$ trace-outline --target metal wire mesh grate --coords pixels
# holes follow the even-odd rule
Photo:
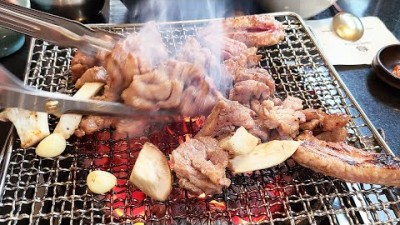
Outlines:
[[[262,170],[249,175],[229,176],[233,184],[220,195],[210,196],[192,196],[177,187],[175,182],[170,198],[165,202],[155,202],[130,185],[128,181],[131,168],[143,143],[149,141],[155,143],[167,154],[199,129],[201,120],[178,122],[156,130],[148,137],[113,140],[113,130],[104,130],[80,139],[72,138],[68,141],[67,149],[61,156],[51,159],[46,159],[36,156],[34,148],[21,149],[18,138],[11,138],[5,150],[9,157],[3,163],[7,169],[0,208],[0,224],[177,224],[245,224],[249,223],[290,224],[398,224],[400,220],[399,206],[400,197],[396,189],[368,184],[350,184],[314,173],[297,165],[292,160],[268,170]],[[352,120],[348,128],[350,133],[349,143],[369,151],[377,151],[388,150],[379,144],[379,138],[362,114],[331,68],[326,62],[299,17],[288,14],[280,14],[276,18],[284,23],[286,39],[279,45],[258,50],[263,56],[260,66],[264,67],[274,76],[277,86],[277,94],[281,96],[291,95],[303,99],[306,107],[323,108],[329,112],[341,112],[351,115]],[[62,48],[37,40],[33,40],[30,59],[26,74],[26,84],[43,90],[72,94],[74,90],[70,80],[70,63],[74,50]],[[204,25],[204,22],[189,22],[158,25],[168,48],[172,52],[185,42],[186,37],[196,34],[198,28]],[[110,171],[118,177],[118,184],[109,194],[97,195],[89,192],[86,185],[86,176],[92,169],[101,169]],[[102,25],[98,28],[113,30],[120,33],[137,31],[141,27],[136,25],[116,26]],[[50,117],[50,123],[53,129],[57,121]]]

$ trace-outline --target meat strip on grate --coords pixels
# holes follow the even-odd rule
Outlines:
[[[200,36],[204,37],[203,41],[212,44],[214,39],[217,45],[227,37],[243,43],[250,47],[270,46],[278,43],[284,39],[284,32],[282,24],[276,20],[273,16],[265,15],[253,15],[249,16],[243,16],[228,18],[222,21],[217,21],[212,23],[207,27],[199,31]],[[211,37],[220,37],[219,40]]]
[[[344,143],[330,142],[321,141],[314,137],[310,131],[308,131],[299,136],[299,139],[304,141],[294,154],[292,157],[298,163],[303,166],[323,174],[334,177],[350,182],[368,183],[395,186],[400,186],[400,159],[391,155],[388,155],[384,153],[378,153],[368,152],[348,145]]]
[[[242,42],[249,46],[269,46],[274,45],[278,43],[284,39],[284,32],[282,24],[276,20],[273,16],[267,15],[252,15],[248,16],[242,16],[238,17],[228,18],[223,21],[223,26],[225,30],[226,35],[231,38]]]
[[[182,144],[172,152],[171,158],[174,170],[179,180],[179,185],[183,188],[187,189],[190,193],[199,195],[203,193],[208,195],[220,193],[222,192],[222,188],[230,185],[230,180],[226,176],[225,171],[228,164],[228,153],[218,146],[218,142],[216,139],[209,137],[201,137],[197,139],[192,139]]]

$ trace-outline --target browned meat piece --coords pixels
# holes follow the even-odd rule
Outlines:
[[[252,80],[260,82],[268,86],[272,96],[275,92],[275,82],[271,75],[265,69],[259,68],[251,68],[237,67],[235,71],[232,74],[234,78],[235,83],[243,81]]]
[[[104,117],[100,116],[88,115],[90,116],[83,117],[80,123],[78,128],[75,132],[76,137],[81,137],[85,135],[93,134],[93,133],[102,129],[114,127],[115,131],[112,138],[117,139],[129,137],[137,137],[142,136],[146,134],[149,128],[150,122],[148,118],[134,119],[136,120],[123,119]]]
[[[221,100],[213,109],[210,114],[207,118],[203,127],[199,132],[196,137],[204,136],[208,136],[215,137],[227,131],[233,131],[237,127],[243,126],[244,128],[249,129],[253,128],[255,125],[254,119],[255,113],[250,109],[242,105],[235,101]]]
[[[305,123],[300,124],[300,129],[303,130],[314,130],[318,129],[321,123],[319,119],[311,119],[310,121],[306,121]],[[304,114],[304,111],[303,112]]]
[[[147,110],[157,110],[160,108],[159,104],[167,108],[173,108],[179,106],[181,96],[183,87],[178,81],[174,80],[169,80],[169,76],[165,72],[164,70],[155,70],[146,74],[135,76],[129,87],[123,91],[122,98],[126,104],[131,105],[135,107]],[[176,95],[180,97],[178,98],[172,98],[170,101],[169,98]],[[168,101],[169,105],[166,104]]]
[[[222,24],[219,22],[213,23],[199,31],[199,39],[202,45],[203,46],[209,49],[218,57],[223,60],[227,60],[233,57],[243,54],[243,52],[247,51],[247,47],[244,43],[230,38],[225,35],[223,31]]]
[[[302,129],[307,130],[314,130],[320,127],[322,131],[331,131],[345,126],[349,122],[350,118],[348,115],[340,114],[328,114],[319,109],[305,109],[301,111],[305,114],[307,123],[302,124]],[[318,125],[317,123],[318,120]]]
[[[115,119],[113,118],[103,117],[99,116],[89,115],[90,116],[83,117],[80,123],[78,128],[75,132],[76,137],[81,137],[85,135],[91,134],[102,129],[109,128],[115,123]]]
[[[138,119],[118,119],[113,125],[115,128],[115,133],[113,134],[113,138],[116,139],[127,138],[140,137],[145,135],[149,133],[148,132],[150,127],[150,119],[148,118],[142,118]]]
[[[229,99],[233,101],[237,101],[242,104],[246,106],[250,107],[250,104],[251,100],[257,100],[261,101],[267,99],[273,95],[271,92],[269,87],[263,83],[253,80],[245,80],[247,81],[243,81],[235,83],[233,90],[232,88],[229,95]]]
[[[171,159],[175,173],[179,179],[179,185],[193,194],[199,195],[203,193],[208,195],[220,193],[222,192],[222,188],[230,185],[230,180],[226,176],[225,171],[228,164],[228,153],[219,147],[216,139],[209,137],[202,137],[198,139],[192,139],[182,144],[172,152]]]
[[[210,49],[206,48],[203,48],[200,44],[195,38],[191,37],[189,37],[186,41],[182,48],[180,50],[176,55],[175,58],[180,61],[184,61],[189,62],[200,68],[205,70],[206,71],[210,71],[208,70],[210,69],[206,67],[214,68],[219,67],[219,59],[218,59],[211,53]]]
[[[261,105],[252,104],[252,109],[257,112],[257,117],[264,127],[269,130],[276,129],[279,135],[274,137],[280,137],[279,139],[293,138],[297,136],[299,132],[299,127],[301,123],[305,122],[305,115],[300,111],[303,107],[302,104],[302,100],[294,97],[288,96],[284,101],[279,104],[279,101],[267,100],[263,101]]]
[[[349,122],[350,118],[348,115],[338,114],[326,114],[323,118],[322,123],[321,121],[322,130],[325,131],[332,131],[342,127],[345,127],[348,122]]]
[[[243,68],[248,68],[253,67],[258,65],[261,58],[261,55],[257,55],[257,49],[255,48],[250,48],[243,52],[241,53],[243,54],[238,55],[224,61],[223,63],[226,69],[232,74],[234,74],[236,70]]]
[[[183,46],[177,54],[175,58],[180,61],[188,62],[192,64],[199,69],[203,70],[206,75],[213,81],[217,88],[221,93],[225,93],[229,89],[232,87],[232,77],[226,69],[225,67],[221,66],[220,61],[216,56],[211,53],[210,49],[206,48],[203,48],[197,40],[193,38],[188,38]]]
[[[308,130],[313,131],[316,137],[326,141],[340,142],[344,141],[347,137],[347,131],[345,127],[348,122],[349,122],[350,118],[348,115],[338,114],[328,114],[319,109],[306,109],[301,111],[306,115],[306,121],[300,125],[300,130]]]
[[[281,23],[275,20],[274,16],[264,15],[252,15],[248,16],[244,16],[224,19],[223,26],[225,30],[226,35],[231,38],[240,41],[244,43],[248,46],[269,46],[274,45],[278,43],[284,39],[284,32],[283,27]]]
[[[108,76],[107,75],[107,71],[102,67],[98,67],[96,66],[89,69],[76,81],[75,86],[78,89],[82,87],[86,82],[101,82],[106,84]]]
[[[234,68],[238,66],[243,67],[250,67],[258,65],[258,64],[262,56],[257,54],[258,49],[255,47],[248,48],[244,43],[227,37],[225,32],[222,26],[220,21],[211,24],[204,28],[199,31],[199,39],[203,47],[210,49],[213,54],[222,60],[226,61],[224,63],[229,71],[231,72],[235,70]]]
[[[275,45],[284,39],[284,32],[282,24],[275,20],[274,16],[264,15],[253,15],[249,16],[244,16],[229,18],[222,21],[217,21],[212,23],[207,27],[203,29],[198,33],[203,43],[211,48],[218,49],[225,49],[225,42],[229,47],[238,46],[235,48],[227,48],[232,50],[227,52],[236,52],[241,51],[244,47],[233,41],[227,40],[227,38],[233,39],[251,47],[268,46]]]
[[[72,82],[74,82],[74,83],[85,73],[87,69],[91,68],[96,65],[97,61],[95,57],[85,55],[80,51],[78,49],[72,59],[71,64]]]
[[[122,98],[126,104],[142,109],[149,110],[157,110],[161,108],[166,109],[178,110],[182,115],[189,116],[207,115],[212,109],[222,96],[216,91],[211,82],[207,79],[202,71],[198,69],[191,63],[169,60],[160,66],[155,70],[149,73],[134,77],[129,87],[123,91]]]
[[[317,138],[324,141],[333,142],[344,142],[346,139],[348,135],[347,129],[344,127],[339,127],[339,128],[329,131],[325,131],[317,135],[316,138]]]
[[[127,38],[116,43],[111,53],[106,56],[104,66],[108,73],[109,77],[108,90],[111,93],[105,93],[107,100],[114,101],[119,99],[122,91],[130,85],[134,76],[150,72],[152,69],[163,61],[168,58],[168,53],[165,47],[160,34],[157,29],[155,23],[147,23],[139,33],[131,34]]]
[[[292,157],[298,163],[303,166],[323,174],[341,179],[348,182],[368,183],[393,186],[400,186],[400,159],[393,156],[382,153],[374,153],[355,148],[344,143],[328,142],[322,141],[317,139],[309,133],[301,136],[304,141],[294,154]]]

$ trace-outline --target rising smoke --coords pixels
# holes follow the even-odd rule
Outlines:
[[[144,22],[152,20],[157,21],[170,21],[193,20],[211,18],[220,18],[228,16],[233,14],[234,10],[234,6],[233,1],[227,0],[140,0],[132,8],[130,12],[132,18],[137,21]]]

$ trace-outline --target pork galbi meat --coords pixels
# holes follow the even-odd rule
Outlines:
[[[113,132],[113,138],[117,139],[129,137],[139,137],[147,134],[150,124],[149,118],[133,119],[125,119],[105,117],[92,115],[90,115],[83,118],[82,119],[77,130],[73,133],[78,137],[81,137],[85,135],[90,135],[97,131],[108,128],[115,128],[115,132]]]
[[[76,81],[75,86],[78,90],[79,89],[86,83],[89,82],[100,82],[106,84],[108,79],[107,72],[103,67],[99,67],[95,66],[91,68],[86,70],[78,80]]]
[[[264,100],[260,105],[258,101],[253,101],[252,108],[257,114],[257,119],[260,124],[268,130],[275,130],[278,132],[278,136],[277,136],[272,139],[288,139],[296,137],[299,133],[299,128],[300,124],[306,121],[305,116],[301,111],[303,107],[302,100],[294,97],[289,96],[285,100],[281,102],[278,100],[268,99],[270,100]]]
[[[233,78],[235,83],[251,80],[260,82],[266,85],[269,89],[272,95],[275,93],[275,82],[271,75],[265,69],[261,68],[253,68],[237,67],[232,73]],[[233,68],[233,66],[230,67]]]
[[[199,195],[204,193],[208,195],[222,192],[222,188],[230,185],[230,180],[226,178],[225,171],[228,164],[228,153],[219,147],[217,140],[210,137],[198,137],[200,138],[190,140],[182,144],[172,152],[171,158],[176,175],[179,179],[179,185],[183,188],[187,189],[190,193]]]
[[[217,21],[213,23],[208,27],[200,31],[200,36],[207,37],[203,40],[211,44],[213,39],[216,40],[216,43],[222,42],[226,37],[243,43],[250,47],[270,46],[278,43],[284,39],[284,32],[283,27],[281,23],[275,20],[274,16],[264,15],[252,15],[248,16],[243,16],[228,18],[222,21]],[[216,36],[215,33],[223,33],[223,35]],[[211,37],[220,37],[219,40],[214,38],[208,38]]]
[[[197,136],[208,136],[215,137],[223,134],[227,132],[231,132],[235,130],[235,127],[243,127],[247,129],[252,129],[255,125],[254,117],[255,115],[254,111],[242,105],[236,101],[225,100],[221,100],[213,109],[211,113],[207,118],[203,127],[198,133]]]
[[[274,45],[278,43],[284,39],[284,34],[283,27],[281,23],[275,20],[274,16],[264,15],[252,15],[248,16],[243,16],[224,19],[223,26],[228,37],[242,42],[249,46],[269,46]]]
[[[220,93],[215,89],[211,81],[208,80],[202,70],[200,70],[191,63],[169,60],[151,72],[138,76],[134,77],[129,87],[124,90],[122,94],[122,98],[125,103],[139,109],[151,110],[166,109],[176,110],[183,115],[190,116],[207,115],[218,101],[221,97]]]
[[[165,47],[160,34],[157,29],[156,25],[153,23],[148,23],[142,28],[141,32],[132,34],[123,40],[116,43],[111,53],[106,56],[104,66],[108,73],[109,78],[108,83],[110,93],[107,94],[108,98],[106,99],[113,101],[118,100],[122,91],[129,86],[132,81],[134,76],[147,73],[149,72],[168,57],[168,53]]]
[[[183,46],[177,54],[175,58],[180,61],[192,63],[196,68],[203,71],[207,77],[211,79],[221,93],[225,93],[225,91],[231,88],[233,80],[231,74],[227,71],[225,67],[220,64],[220,59],[213,54],[210,49],[202,47],[196,39],[192,38],[188,38]]]
[[[235,82],[234,88],[230,90],[229,99],[233,101],[237,101],[242,104],[246,106],[250,106],[251,99],[252,100],[263,100],[267,99],[273,95],[273,93],[268,86],[261,82],[253,80],[245,80],[247,81],[243,81],[236,83]]]
[[[71,62],[71,66],[72,82],[76,82],[88,69],[93,67],[97,65],[98,62],[97,61],[96,57],[89,56],[78,50],[73,57]]]
[[[348,115],[340,114],[328,114],[319,109],[306,109],[302,111],[306,117],[306,121],[300,125],[300,130],[307,130],[312,131],[317,138],[321,140],[335,142],[344,142],[348,135],[347,129],[345,127],[351,118]]]
[[[298,163],[303,166],[323,174],[334,177],[350,182],[368,183],[395,186],[400,186],[400,159],[393,156],[382,153],[374,153],[365,151],[348,145],[342,142],[340,143],[322,141],[312,136],[311,132],[307,132],[298,138],[304,141],[292,157]]]

